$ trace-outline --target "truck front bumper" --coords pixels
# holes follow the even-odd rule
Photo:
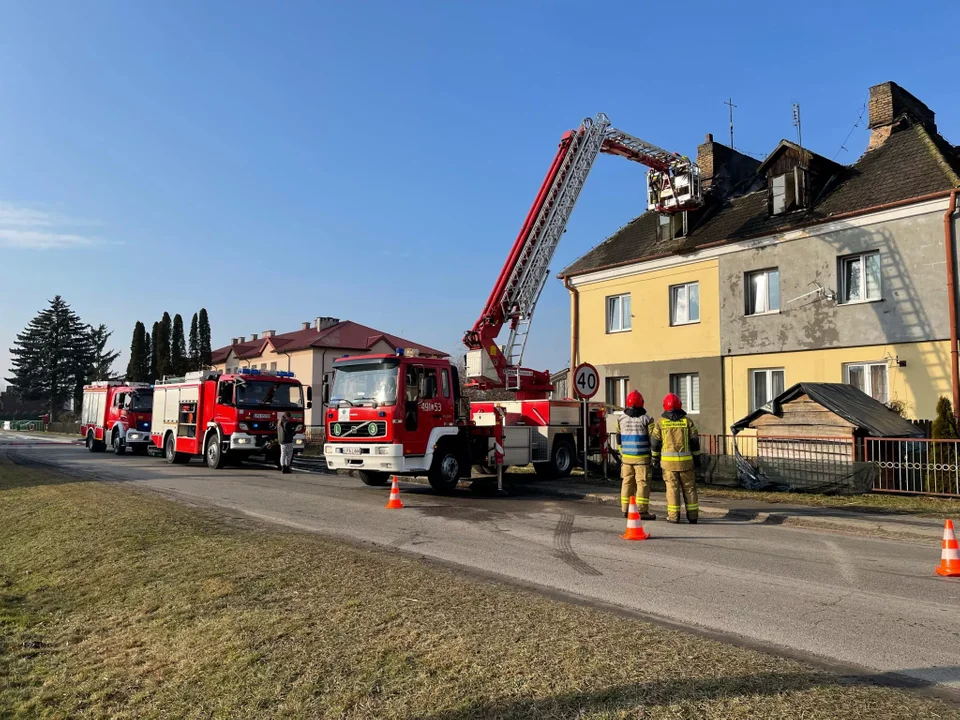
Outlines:
[[[277,443],[277,438],[275,434],[267,435],[256,435],[239,432],[230,435],[229,450],[244,451],[254,453],[263,451],[267,445]],[[301,434],[297,434],[294,438],[294,452],[298,453],[303,451],[305,447],[305,435]]]
[[[142,431],[131,428],[128,429],[124,438],[125,445],[146,444],[152,442],[151,433],[149,430]]]
[[[400,473],[421,469],[412,467],[403,456],[403,446],[399,444],[339,443],[326,443],[324,447],[324,455],[328,468],[336,470],[365,470],[377,472]]]

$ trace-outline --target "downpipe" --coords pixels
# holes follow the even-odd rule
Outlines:
[[[953,189],[950,194],[948,206],[943,218],[944,226],[944,234],[950,332],[950,347],[953,413],[956,418],[960,418],[960,354],[958,348],[957,304],[956,285],[956,256],[953,235],[953,216],[956,212],[958,189]]]

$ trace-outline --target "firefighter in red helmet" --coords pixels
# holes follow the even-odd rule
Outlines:
[[[654,520],[656,516],[649,512],[650,494],[650,465],[651,461],[649,431],[650,426],[655,420],[645,412],[643,395],[634,390],[627,394],[625,412],[618,420],[619,443],[621,456],[621,508],[625,517],[628,512],[630,496],[635,496],[638,510],[643,520]]]
[[[660,463],[666,487],[668,522],[680,523],[680,512],[681,492],[689,523],[697,523],[699,512],[695,467],[700,466],[698,429],[682,408],[681,400],[676,394],[670,393],[664,397],[662,416],[651,425],[650,439],[653,464]]]

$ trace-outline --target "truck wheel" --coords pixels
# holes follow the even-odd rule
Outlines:
[[[574,463],[574,452],[572,444],[565,438],[556,438],[553,445],[550,461],[545,463],[535,463],[534,467],[538,477],[546,479],[562,479],[567,477],[571,474]]]
[[[95,441],[94,436],[92,432],[87,434],[85,441],[85,446],[87,450],[91,453],[95,451],[94,446]]]
[[[358,471],[357,474],[363,483],[368,486],[379,487],[388,484],[390,477],[388,474],[382,472],[366,471]]]
[[[168,435],[164,445],[164,455],[165,459],[168,464],[182,464],[189,461],[189,456],[175,451],[175,439],[173,434]]]
[[[115,455],[122,456],[125,452],[125,446],[122,440],[118,431],[114,430],[112,434],[112,440],[111,442],[113,451]]]
[[[205,451],[206,465],[212,469],[220,469],[224,467],[225,463],[225,455],[222,450],[217,434],[211,434],[207,440]]]
[[[428,475],[429,484],[438,492],[445,493],[451,492],[456,488],[460,478],[461,460],[453,446],[448,444],[440,446],[434,456],[432,465]]]

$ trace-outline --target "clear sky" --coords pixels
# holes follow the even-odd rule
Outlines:
[[[958,4],[818,0],[791,4],[764,2],[550,2],[546,0],[398,2],[58,2],[27,0],[0,5],[0,377],[6,374],[14,335],[54,294],[62,294],[86,322],[114,328],[123,370],[135,320],[151,325],[165,310],[188,317],[203,305],[210,311],[214,345],[264,329],[291,330],[319,315],[350,319],[452,352],[477,317],[563,133],[597,111],[607,112],[618,128],[691,156],[707,131],[723,142],[728,136],[726,98],[735,100],[736,146],[762,157],[783,137],[794,138],[790,105],[801,103],[804,145],[832,158],[853,128],[872,84],[894,79],[935,109],[942,134],[960,144]],[[555,273],[644,210],[643,168],[617,158],[600,157],[552,264]],[[553,371],[566,364],[569,348],[569,302],[559,281],[550,279],[539,306],[524,364]],[[837,159],[852,163],[867,141],[866,115]]]

